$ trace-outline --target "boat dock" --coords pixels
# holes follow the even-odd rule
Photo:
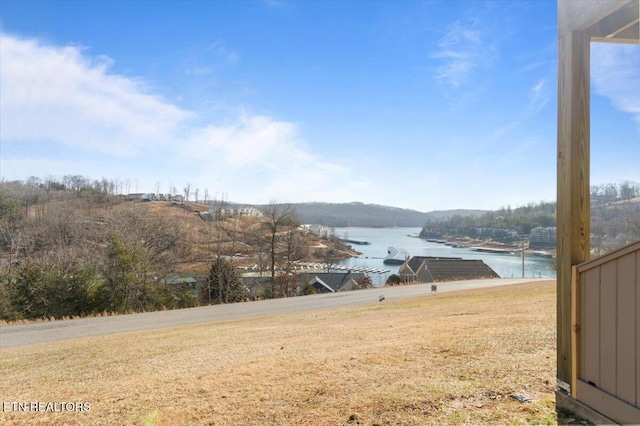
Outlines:
[[[293,273],[312,272],[318,272],[318,273],[330,271],[338,271],[382,274],[389,273],[391,269],[376,268],[341,265],[329,265],[325,263],[303,263],[295,262],[291,270]],[[252,266],[243,267],[239,269],[244,270],[243,276],[247,276],[253,274],[260,274],[260,276],[267,271],[263,268],[262,272],[257,264]]]
[[[500,254],[510,254],[518,250],[516,249],[511,249],[513,248],[506,249],[491,247],[470,247],[469,250],[473,251],[489,253]]]
[[[313,271],[322,271],[333,270],[354,272],[369,273],[373,273],[382,274],[390,272],[390,269],[376,268],[354,266],[342,265],[330,265],[323,263],[295,263],[294,269],[298,271],[307,271],[305,270]]]
[[[343,241],[350,244],[361,245],[370,245],[371,243],[367,241],[363,241],[347,239],[342,239],[342,241]]]

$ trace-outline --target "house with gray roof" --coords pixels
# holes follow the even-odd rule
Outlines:
[[[176,277],[169,277],[161,281],[165,284],[175,288],[183,287],[188,289],[195,295],[197,296],[199,288],[199,284],[197,279],[191,276],[178,276]]]
[[[413,256],[404,263],[399,269],[398,274],[406,283],[426,283],[463,280],[493,278],[500,278],[498,274],[481,260],[471,260],[459,258],[447,257],[435,257]]]
[[[358,279],[367,276],[363,273],[341,272],[334,272],[332,273],[304,273],[299,275],[299,282],[303,283],[307,282],[313,286],[318,293],[328,293],[353,290]]]

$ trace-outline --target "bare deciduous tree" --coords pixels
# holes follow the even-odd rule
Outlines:
[[[184,189],[185,201],[186,204],[189,204],[189,200],[192,187],[191,183],[187,183],[187,184]]]
[[[276,262],[278,254],[277,250],[278,234],[283,231],[286,226],[291,226],[294,217],[295,209],[290,205],[279,205],[271,202],[265,209],[263,213],[265,218],[263,225],[267,232],[267,238],[269,250],[270,262],[270,273],[272,282],[275,278]]]

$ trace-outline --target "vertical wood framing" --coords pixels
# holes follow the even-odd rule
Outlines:
[[[586,265],[590,252],[590,63],[590,44],[592,40],[614,43],[640,43],[640,0],[558,0],[558,65],[557,184],[557,378],[562,390],[570,386],[570,396],[558,389],[556,400],[558,407],[568,408],[570,401],[580,402],[593,411],[595,419],[604,419],[598,412],[616,422],[640,424],[640,251],[636,243],[614,257],[600,258]]]
[[[579,340],[581,331],[580,318],[581,315],[580,308],[581,303],[579,277],[577,267],[573,265],[572,270],[571,306],[571,357],[571,396],[575,399],[577,399],[577,380],[579,372],[580,350]]]
[[[617,331],[616,323],[617,315],[617,259],[600,266],[601,281],[600,290],[600,380],[599,387],[614,396],[616,392],[616,367]]]
[[[636,315],[635,319],[636,323],[636,392],[636,406],[640,407],[640,337],[638,333],[640,329],[640,251],[636,251],[636,279]]]
[[[583,309],[581,313],[581,358],[579,378],[598,386],[600,382],[600,295],[600,268],[595,268],[581,274],[580,284],[581,288],[581,296]]]
[[[578,380],[578,392],[581,402],[612,420],[606,424],[640,425],[640,409],[624,402],[617,398],[613,397],[608,393],[581,380]]]
[[[571,370],[571,268],[589,259],[590,218],[589,163],[590,72],[590,37],[583,31],[573,31],[558,39],[558,140],[557,233],[558,237],[557,248],[557,311],[558,322],[557,329],[557,369],[558,379],[568,383],[572,383]]]
[[[637,330],[635,322],[636,314],[635,310],[636,296],[636,253],[631,253],[620,258],[618,262],[617,323],[617,358],[616,363],[617,367],[616,390],[615,395],[624,401],[636,405],[636,362],[638,355],[636,351]]]

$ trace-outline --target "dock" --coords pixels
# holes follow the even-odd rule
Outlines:
[[[366,241],[353,240],[349,239],[342,239],[342,241],[350,244],[361,245],[370,245],[370,242]]]
[[[470,247],[469,250],[474,251],[487,253],[502,254],[510,254],[516,250],[518,249],[506,249],[487,247]]]
[[[335,270],[342,271],[356,272],[367,273],[373,273],[382,274],[390,272],[390,269],[365,267],[342,265],[329,265],[325,263],[295,263],[294,269],[299,271],[303,271],[307,270],[312,271],[314,270],[319,271]]]
[[[319,273],[329,271],[338,271],[382,274],[389,273],[391,269],[365,267],[341,265],[329,265],[325,263],[309,263],[295,262],[291,270],[292,273],[315,272]],[[263,269],[262,272],[257,264],[252,266],[242,267],[243,272],[243,276],[248,276],[252,274],[259,274],[260,277],[267,271]]]

